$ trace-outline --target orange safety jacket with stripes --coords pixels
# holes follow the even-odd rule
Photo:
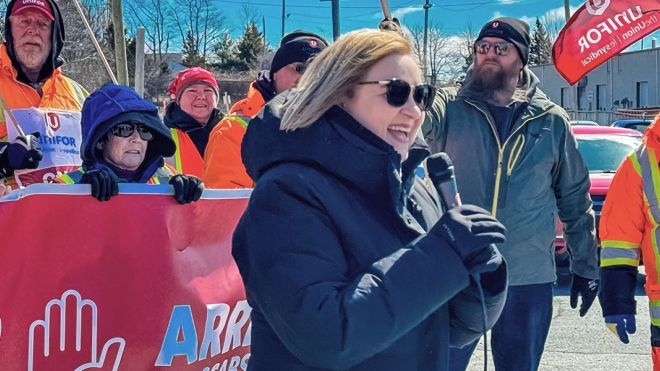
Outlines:
[[[643,260],[646,272],[646,292],[649,298],[651,319],[652,326],[660,326],[660,248],[660,162],[660,114],[645,133],[642,145],[622,162],[614,177],[607,194],[600,220],[599,233],[602,248],[600,265],[603,270],[603,302],[604,315],[617,314],[634,314],[634,295],[635,285],[629,277],[636,278],[637,268]],[[606,308],[616,308],[614,313],[607,313]],[[612,304],[611,300],[622,301]]]
[[[232,106],[229,113],[211,132],[204,157],[204,183],[207,188],[252,188],[254,183],[247,173],[243,164],[241,154],[241,143],[249,122],[262,109],[266,102],[264,98],[255,85],[256,83],[252,82],[248,91],[247,97],[239,101]]]
[[[188,134],[181,130],[173,128],[171,128],[170,132],[177,148],[174,156],[165,158],[166,162],[171,165],[181,174],[192,175],[200,179],[203,179],[204,173],[204,161],[195,144]]]
[[[17,71],[13,66],[4,43],[0,47],[0,97],[3,97],[0,101],[0,141],[4,142],[8,141],[8,133],[6,121],[4,115],[6,110],[29,108],[54,109],[80,112],[84,101],[89,94],[81,85],[62,74],[61,68],[56,68],[50,77],[45,80],[41,86],[42,93],[41,95],[31,86],[17,80]],[[13,184],[13,177],[7,177],[4,183]]]

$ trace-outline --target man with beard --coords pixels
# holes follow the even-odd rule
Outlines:
[[[474,59],[460,88],[438,90],[432,109],[427,116],[422,129],[434,152],[444,151],[453,159],[459,191],[463,202],[486,208],[506,226],[509,239],[499,247],[509,266],[509,291],[504,309],[491,334],[494,363],[498,370],[538,370],[552,315],[553,283],[556,279],[554,259],[555,222],[557,215],[564,225],[564,236],[571,253],[571,306],[575,308],[581,295],[580,316],[585,316],[598,292],[598,265],[592,204],[589,194],[589,174],[570,129],[568,114],[547,98],[537,87],[539,80],[526,66],[529,54],[529,26],[520,20],[509,18],[497,18],[483,26],[474,45]],[[451,370],[465,370],[477,342],[460,349],[452,349],[450,356]]]
[[[59,58],[64,42],[64,27],[59,8],[53,0],[12,0],[7,7],[5,18],[5,41],[0,48],[0,113],[0,183],[11,186],[15,180],[11,176],[15,170],[37,168],[42,157],[37,136],[19,136],[8,142],[7,116],[14,116],[13,111],[35,107],[44,110],[55,109],[61,111],[81,111],[84,99],[88,94],[84,88],[74,81],[64,76],[59,68],[64,62]]]

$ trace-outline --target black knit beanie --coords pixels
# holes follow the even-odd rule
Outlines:
[[[291,63],[298,62],[305,63],[313,56],[319,53],[328,46],[327,42],[323,38],[316,34],[298,30],[290,33],[284,36],[281,41],[280,46],[276,52],[271,63],[270,76],[272,77],[274,73],[283,67]]]
[[[530,43],[529,26],[526,22],[517,19],[506,17],[501,17],[490,21],[483,26],[478,36],[476,41],[486,37],[491,37],[503,39],[513,44],[517,49],[523,63],[523,65],[527,65],[529,57],[529,47]]]

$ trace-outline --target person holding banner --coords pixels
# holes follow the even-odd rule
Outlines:
[[[305,71],[306,63],[326,47],[327,43],[320,35],[300,30],[296,30],[284,36],[273,58],[270,71],[261,71],[257,79],[251,83],[246,98],[235,103],[231,108],[229,113],[211,133],[208,146],[204,156],[204,180],[209,188],[251,188],[254,183],[246,172],[241,159],[241,143],[250,119],[257,115],[264,105],[276,95],[293,87]]]
[[[203,157],[212,129],[221,121],[223,114],[216,108],[219,97],[219,85],[212,73],[200,67],[192,67],[179,72],[168,88],[168,92],[173,100],[167,107],[163,123],[168,127],[177,146],[175,156],[165,159],[168,163],[175,167],[179,173],[189,174],[201,179],[203,175],[204,165]]]
[[[435,88],[422,82],[421,72],[410,43],[395,31],[357,30],[344,35],[313,59],[295,89],[275,97],[249,125],[242,145],[246,169],[256,183],[248,205],[234,233],[232,254],[241,272],[252,314],[250,370],[447,370],[449,345],[463,345],[475,340],[494,323],[503,305],[507,283],[506,267],[496,247],[488,245],[505,241],[505,228],[485,210],[467,204],[443,213],[435,189],[415,174],[415,170],[430,152],[423,141],[415,141],[426,110],[432,102]],[[481,302],[478,285],[484,286]]]
[[[459,190],[463,201],[486,208],[506,226],[510,233],[501,250],[508,263],[510,276],[508,296],[503,313],[491,333],[495,369],[510,370],[536,370],[539,366],[552,316],[553,283],[556,279],[554,255],[555,225],[557,216],[564,223],[564,237],[570,250],[572,279],[570,287],[570,304],[575,308],[581,295],[580,317],[586,314],[597,295],[599,282],[594,215],[589,194],[589,174],[570,129],[568,114],[538,89],[539,80],[527,67],[530,41],[528,24],[520,20],[504,17],[491,20],[483,26],[474,44],[474,59],[461,86],[439,91],[422,129],[434,152],[445,152],[454,159]],[[451,350],[452,370],[465,370],[477,342],[467,347]]]
[[[658,274],[658,225],[660,221],[660,211],[658,202],[660,173],[658,163],[658,151],[660,151],[660,114],[644,133],[643,144],[623,161],[616,173],[609,188],[601,215],[599,231],[602,245],[601,256],[601,276],[602,282],[601,303],[604,319],[607,326],[625,345],[629,343],[628,334],[636,333],[636,306],[635,293],[637,285],[638,267],[643,261],[646,271],[645,291],[649,299],[649,309],[651,321],[651,351],[654,371],[660,370],[660,280]]]
[[[37,182],[46,182],[53,179],[57,171],[74,169],[80,165],[79,143],[80,133],[80,109],[88,93],[82,86],[62,74],[61,68],[63,61],[59,56],[64,44],[64,25],[58,5],[53,0],[11,0],[7,6],[5,17],[5,41],[0,47],[0,106],[2,115],[0,121],[0,176],[4,184],[15,187],[28,185]],[[40,136],[27,136],[23,133],[38,132]],[[42,161],[41,146],[48,150]],[[37,169],[33,171],[23,171],[19,176],[14,170]]]
[[[92,195],[100,201],[107,201],[118,193],[118,182],[130,182],[154,184],[169,183],[173,185],[176,199],[179,203],[187,203],[199,200],[203,190],[203,183],[193,176],[177,175],[175,169],[164,163],[164,157],[173,155],[175,151],[175,144],[169,132],[160,119],[157,108],[150,102],[142,98],[129,87],[111,84],[106,84],[87,98],[82,109],[82,128],[83,132],[82,149],[82,168],[62,175],[55,180],[59,183],[70,184],[91,184]]]

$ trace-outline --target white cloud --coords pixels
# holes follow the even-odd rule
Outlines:
[[[418,7],[409,7],[399,8],[395,10],[392,12],[392,16],[397,18],[401,21],[403,21],[403,18],[408,14],[419,12],[425,10],[421,7],[417,6]]]
[[[541,15],[528,16],[526,15],[515,17],[524,21],[528,23],[533,28],[536,18],[538,17],[541,19],[545,18],[548,19],[565,19],[565,14],[564,7],[558,7],[547,11]],[[497,11],[493,14],[493,18],[509,16],[499,11]],[[575,13],[579,7],[570,6],[571,15]],[[515,0],[499,0],[500,2],[513,1],[517,1]]]
[[[519,0],[498,0],[498,3],[501,5],[508,5],[518,3],[521,1]]]

